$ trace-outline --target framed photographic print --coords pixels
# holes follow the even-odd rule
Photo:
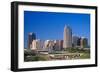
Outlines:
[[[97,7],[95,6],[87,6],[77,5],[57,4],[42,3],[22,2],[12,2],[11,5],[11,70],[14,71],[22,71],[39,70],[56,69],[71,68],[84,67],[88,67],[97,66]]]

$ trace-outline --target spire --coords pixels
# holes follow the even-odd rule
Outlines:
[[[30,32],[29,35],[32,35],[34,33]]]
[[[67,25],[64,26],[67,27]]]
[[[65,23],[65,28],[67,28],[67,25]]]
[[[68,28],[67,27],[67,25],[65,25],[64,29]]]
[[[65,28],[70,28],[69,25],[65,25],[64,29]]]

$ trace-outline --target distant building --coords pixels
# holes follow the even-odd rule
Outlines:
[[[87,48],[88,46],[88,39],[83,37],[81,39],[81,48]]]
[[[77,46],[79,46],[80,48],[81,44],[81,37],[79,37],[77,41]]]
[[[72,41],[73,47],[81,46],[80,45],[80,41],[78,36],[74,36],[72,37]]]
[[[28,46],[27,47],[28,49],[32,48],[32,41],[36,39],[36,37],[35,33],[28,33]]]
[[[31,50],[36,50],[37,48],[37,42],[38,41],[34,40],[33,39],[32,44]]]
[[[87,48],[88,46],[88,39],[83,37],[81,37],[73,36],[72,43],[73,41],[73,47],[74,47]]]
[[[40,48],[40,41],[38,40],[34,40],[33,39],[32,44],[31,50],[36,50]]]
[[[37,39],[38,40],[33,40],[32,45],[31,51],[32,50],[44,50],[44,41]]]
[[[46,40],[44,44],[44,48],[50,52],[52,52],[54,49],[54,41],[52,40]]]
[[[49,52],[52,52],[54,49],[54,40],[50,40],[48,47]]]
[[[65,26],[64,28],[64,32],[63,35],[64,33],[63,38],[63,48],[67,48],[72,47],[72,31],[70,27],[69,26]]]
[[[44,45],[44,40],[40,40],[40,50],[45,50]]]
[[[60,45],[59,40],[54,40],[54,50],[60,50]]]
[[[44,48],[48,49],[49,47],[50,40],[45,40],[44,44]]]
[[[60,50],[63,50],[63,40],[59,40],[59,46]]]
[[[63,40],[54,40],[54,48],[53,46],[54,50],[60,51],[58,50],[63,50]]]

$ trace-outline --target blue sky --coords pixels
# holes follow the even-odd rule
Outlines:
[[[36,38],[38,39],[45,40],[49,39],[50,40],[54,40],[58,39],[59,40],[63,39],[63,34],[65,24],[66,25],[70,26],[70,27],[72,30],[72,34],[74,35],[88,38],[89,41],[90,39],[90,14],[86,14],[72,13],[60,13],[56,12],[58,13],[54,12],[40,12],[28,11],[24,11],[24,44],[25,46],[23,47],[27,47],[27,43],[28,33],[30,32],[34,32],[36,34]]]

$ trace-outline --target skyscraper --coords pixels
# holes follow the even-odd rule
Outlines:
[[[44,50],[44,41],[39,39],[34,40],[32,41],[32,45],[31,50]]]
[[[72,31],[70,27],[65,25],[64,29],[63,38],[63,48],[67,48],[72,47]]]
[[[54,48],[56,50],[60,50],[59,40],[54,40],[54,45],[55,43]]]
[[[81,37],[79,37],[77,41],[77,46],[81,46]]]
[[[81,39],[80,45],[81,43],[81,48],[85,48],[88,47],[88,39],[83,37]]]
[[[80,41],[78,36],[74,36],[72,37],[72,41],[73,47],[81,46],[77,44],[80,44]]]
[[[59,40],[59,44],[60,50],[63,50],[63,40]]]
[[[54,41],[52,40],[45,40],[44,45],[45,50],[49,50],[47,51],[52,52],[54,48]]]
[[[32,48],[32,41],[36,39],[36,35],[33,33],[28,33],[28,44],[27,48],[29,49]]]

